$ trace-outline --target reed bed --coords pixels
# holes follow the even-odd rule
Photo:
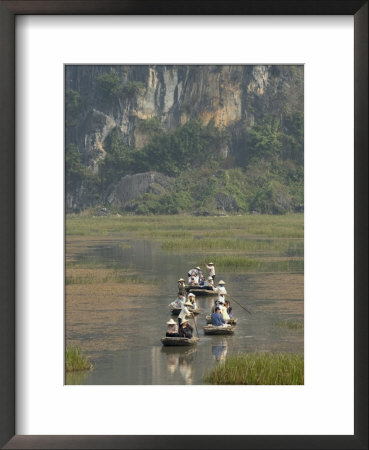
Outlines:
[[[203,379],[205,384],[230,385],[304,385],[304,358],[302,354],[272,353],[251,353],[249,354],[241,354],[228,357],[223,364],[216,366],[212,371],[205,374]]]
[[[304,320],[284,320],[276,322],[275,321],[275,325],[279,327],[297,330],[303,330],[304,328]]]
[[[299,273],[304,271],[304,260],[295,259],[297,260],[292,259],[271,261],[267,261],[255,258],[251,258],[243,255],[219,255],[214,254],[202,259],[200,264],[204,265],[210,260],[212,260],[217,268],[222,269],[227,269],[227,271],[250,270],[264,272],[284,272]]]
[[[65,364],[65,368],[66,372],[80,371],[91,370],[93,366],[88,357],[83,353],[79,347],[66,347]]]
[[[303,214],[291,214],[282,216],[270,215],[250,215],[210,217],[202,217],[187,215],[164,215],[142,216],[131,215],[117,216],[105,216],[99,217],[83,214],[79,215],[71,214],[66,216],[66,235],[112,235],[118,233],[132,233],[136,235],[155,235],[155,233],[194,231],[201,232],[210,230],[214,232],[219,231],[223,233],[227,230],[233,233],[239,233],[274,237],[293,238],[302,238],[304,233],[304,223]]]
[[[182,237],[178,239],[164,240],[162,243],[161,248],[168,251],[189,250],[235,250],[253,252],[286,252],[298,254],[303,252],[303,241],[272,240],[250,240],[242,239],[206,238],[196,239]]]
[[[154,284],[159,282],[145,279],[135,274],[129,274],[119,271],[104,269],[97,269],[93,270],[84,268],[69,268],[66,270],[65,283],[66,285],[83,284],[94,284],[115,282],[125,284],[125,283],[134,284]]]

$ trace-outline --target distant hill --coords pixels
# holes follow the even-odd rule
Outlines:
[[[140,214],[173,214],[184,212],[199,214],[247,213],[251,212],[281,214],[303,210],[304,118],[304,85],[303,66],[296,65],[270,66],[263,65],[199,66],[194,65],[158,66],[137,65],[133,66],[73,65],[65,68],[66,204],[67,212],[80,211],[88,207],[104,208],[107,212],[128,212]]]

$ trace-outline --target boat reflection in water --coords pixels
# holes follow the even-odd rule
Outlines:
[[[212,354],[215,360],[219,362],[224,362],[226,358],[228,346],[227,341],[226,339],[222,339],[215,342],[213,343],[212,348]]]
[[[161,351],[166,354],[167,360],[167,365],[168,371],[172,376],[178,371],[181,376],[186,384],[193,384],[193,368],[192,364],[197,350],[196,347],[187,348],[185,347],[162,347]]]

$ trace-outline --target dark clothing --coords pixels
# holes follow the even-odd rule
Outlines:
[[[211,316],[211,322],[213,326],[221,326],[226,323],[225,322],[225,321],[220,313],[213,313]]]
[[[179,332],[179,336],[191,339],[192,337],[192,333],[193,329],[188,323],[187,326],[185,328],[181,326],[180,325]]]
[[[228,314],[231,319],[233,317],[232,308],[230,305],[227,309]]]
[[[166,332],[166,337],[179,337],[179,333],[172,333]]]

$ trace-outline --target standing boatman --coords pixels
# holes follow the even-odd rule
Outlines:
[[[206,266],[209,271],[209,276],[211,276],[214,281],[215,278],[215,269],[214,264],[213,262],[209,262]]]

